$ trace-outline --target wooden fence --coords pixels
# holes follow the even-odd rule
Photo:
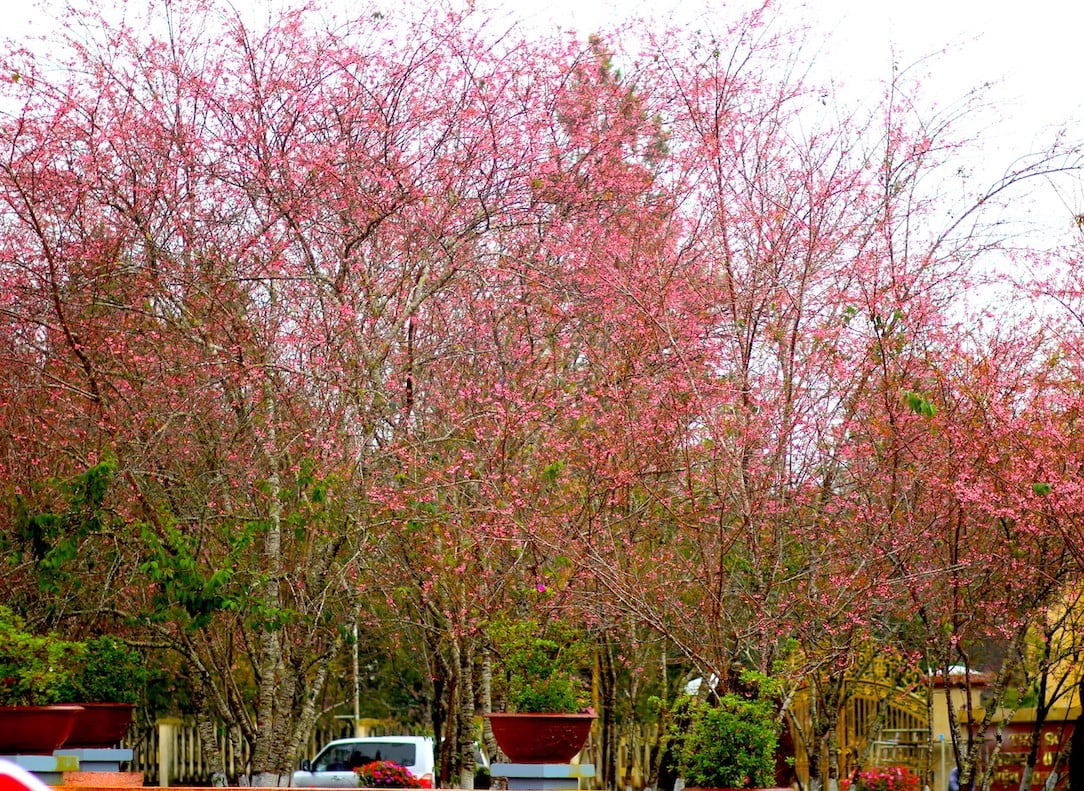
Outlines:
[[[219,768],[206,765],[203,760],[201,742],[194,723],[166,718],[153,725],[134,725],[123,745],[133,750],[133,758],[127,770],[142,773],[145,786],[210,786],[213,773]],[[654,726],[637,725],[626,730],[617,746],[618,788],[638,789],[644,786],[649,763],[650,748],[657,736]],[[302,758],[312,758],[322,746],[333,739],[349,737],[354,734],[351,722],[345,721],[330,726],[318,727],[308,745],[297,758],[296,767]],[[243,751],[238,753],[224,731],[219,734],[219,750],[224,757],[227,775],[234,778],[245,771],[249,756]],[[397,732],[392,726],[371,721],[366,723],[366,734],[381,735]],[[587,761],[597,761],[594,744],[590,744],[581,759]]]
[[[203,758],[201,741],[194,724],[178,719],[166,718],[151,726],[134,726],[122,745],[133,750],[133,758],[127,770],[142,773],[145,786],[177,786],[210,785],[213,774],[221,768],[205,765]],[[224,758],[227,776],[236,777],[246,771],[249,757],[245,749],[238,751],[233,744],[243,744],[243,740],[230,740],[225,730],[219,732],[219,749]],[[352,736],[354,732],[351,723],[343,722],[330,727],[318,727],[307,746],[297,758],[297,764],[304,758],[312,758],[320,747],[334,739]],[[382,729],[371,725],[366,731],[371,735],[381,735]]]

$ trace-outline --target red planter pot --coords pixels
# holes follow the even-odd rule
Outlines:
[[[512,763],[569,763],[582,749],[587,739],[595,714],[492,713],[486,715],[491,724],[494,736],[501,749]]]
[[[134,705],[126,703],[93,702],[79,704],[84,710],[77,716],[69,737],[63,745],[67,748],[113,748],[126,736],[133,718]]]
[[[83,707],[76,705],[55,705],[51,706],[0,706],[0,754],[51,754],[66,742]]]

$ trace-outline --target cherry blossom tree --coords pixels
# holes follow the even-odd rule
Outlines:
[[[604,639],[614,678],[613,623],[653,636],[702,675],[734,688],[743,668],[786,673],[789,692],[812,690],[817,717],[806,740],[816,783],[834,778],[842,681],[873,639],[946,667],[988,636],[1014,640],[1077,564],[1071,458],[1075,407],[1069,342],[1055,365],[1011,323],[1003,336],[964,329],[957,316],[978,265],[993,248],[981,212],[1021,179],[1058,168],[1048,158],[1024,167],[962,207],[934,186],[957,151],[949,119],[914,114],[916,91],[896,81],[868,124],[811,114],[822,94],[802,84],[796,40],[759,8],[720,33],[532,38],[473,14],[437,13],[333,21],[314,5],[256,25],[216,3],[169,4],[131,26],[98,20],[46,56],[16,52],[7,59],[0,137],[0,348],[7,376],[0,390],[0,451],[14,596],[51,620],[120,621],[183,657],[192,675],[207,750],[218,722],[249,747],[253,782],[280,783],[312,726],[329,670],[359,625],[418,644],[432,683],[432,730],[444,740],[443,779],[469,785],[473,715],[487,705],[488,623],[535,609],[582,624],[586,640]]]

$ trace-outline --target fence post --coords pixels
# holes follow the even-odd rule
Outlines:
[[[176,739],[177,731],[182,722],[179,718],[164,717],[157,720],[158,734],[158,778],[160,787],[170,787],[175,763]]]

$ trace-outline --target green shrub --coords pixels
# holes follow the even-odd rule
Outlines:
[[[677,770],[688,786],[707,788],[741,788],[774,786],[776,756],[780,727],[774,706],[769,700],[749,700],[733,694],[725,694],[713,703],[689,697],[675,705],[669,736]]]
[[[146,681],[147,671],[141,654],[111,635],[103,635],[85,642],[65,640],[54,634],[37,635],[28,631],[24,620],[9,608],[0,605],[0,705],[46,705],[63,702],[110,702],[135,703]]]
[[[64,640],[54,635],[36,635],[29,632],[22,618],[7,607],[0,606],[0,705],[47,705],[61,702],[66,688],[74,672],[74,667],[81,661],[86,649],[83,643]]]
[[[62,690],[63,699],[68,702],[103,702],[136,703],[146,682],[147,674],[142,655],[137,651],[111,635],[102,635],[85,642],[86,650],[81,660],[75,666]]]
[[[489,636],[503,673],[498,680],[498,696],[503,695],[510,711],[541,713],[568,713],[582,711],[588,703],[587,687],[582,677],[588,653],[579,631],[574,628],[557,623],[543,625],[534,620],[503,622],[492,625]]]

